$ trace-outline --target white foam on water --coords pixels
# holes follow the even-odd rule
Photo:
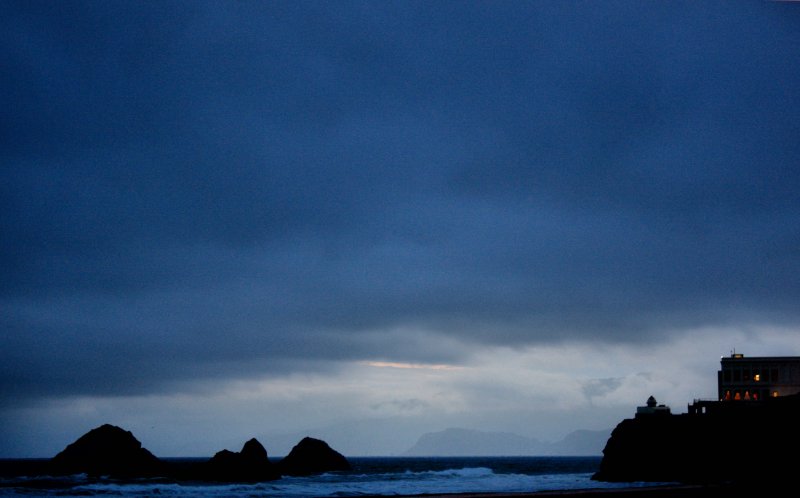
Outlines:
[[[144,497],[161,496],[176,498],[241,498],[264,497],[277,498],[338,497],[366,495],[402,495],[477,492],[526,492],[552,490],[629,487],[637,484],[625,483],[604,483],[591,480],[591,473],[582,472],[564,473],[530,473],[498,472],[481,465],[423,470],[410,470],[390,461],[385,467],[372,466],[373,471],[332,473],[306,477],[287,477],[274,481],[249,484],[176,483],[160,480],[117,481],[108,479],[92,480],[82,476],[62,479],[61,486],[30,487],[21,478],[16,487],[0,487],[0,497],[93,496]]]
[[[590,474],[549,474],[535,475],[513,474],[498,474],[487,468],[478,467],[432,471],[373,474],[325,474],[321,476],[286,478],[276,481],[252,484],[204,484],[136,482],[131,483],[103,482],[80,484],[68,489],[53,490],[19,489],[0,489],[0,496],[7,497],[84,496],[104,496],[141,497],[164,496],[178,498],[202,497],[217,498],[286,497],[334,497],[368,495],[393,495],[474,492],[517,492],[572,489],[623,487],[631,484],[616,484],[591,481]]]

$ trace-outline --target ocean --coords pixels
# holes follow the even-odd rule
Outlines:
[[[160,479],[118,480],[103,478],[90,478],[84,475],[66,477],[40,477],[34,478],[6,477],[0,478],[0,497],[93,496],[142,497],[148,496],[249,498],[254,497],[339,497],[373,495],[387,496],[400,495],[478,492],[520,492],[596,488],[612,488],[636,486],[643,483],[606,483],[593,481],[589,478],[599,466],[600,457],[375,457],[347,458],[353,467],[352,471],[331,473],[308,477],[285,477],[277,481],[249,484],[216,484],[172,481]]]

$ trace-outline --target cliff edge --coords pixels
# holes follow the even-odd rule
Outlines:
[[[604,481],[632,481],[703,483],[716,483],[727,482],[751,484],[785,482],[793,479],[797,461],[792,456],[800,444],[800,394],[753,402],[718,402],[706,413],[671,415],[646,415],[624,420],[614,429],[603,451],[604,455],[599,468],[593,479]]]

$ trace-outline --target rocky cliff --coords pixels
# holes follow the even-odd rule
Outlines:
[[[715,404],[708,413],[696,414],[642,416],[624,420],[615,428],[603,451],[604,457],[594,479],[606,481],[671,481],[701,483],[719,482],[758,483],[788,481],[796,470],[795,454],[800,442],[800,395],[772,398],[760,402],[728,402]]]

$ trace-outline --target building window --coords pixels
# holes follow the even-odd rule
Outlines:
[[[756,382],[758,382],[762,379],[760,379],[760,375],[759,373],[755,373],[753,376],[753,380]]]
[[[724,370],[723,373],[723,379],[726,383],[731,381],[731,371],[729,370]]]
[[[741,371],[739,370],[734,370],[733,373],[733,380],[734,382],[738,382],[741,381]]]
[[[734,396],[734,400],[741,400],[741,396],[739,391],[735,391]]]
[[[750,376],[751,374],[750,369],[744,369],[743,372],[743,380],[745,381],[749,381],[751,377]]]
[[[772,397],[778,397],[778,393],[777,391],[773,391],[772,393]]]
[[[771,369],[770,381],[773,382],[778,382],[779,380],[779,370],[777,369]]]

